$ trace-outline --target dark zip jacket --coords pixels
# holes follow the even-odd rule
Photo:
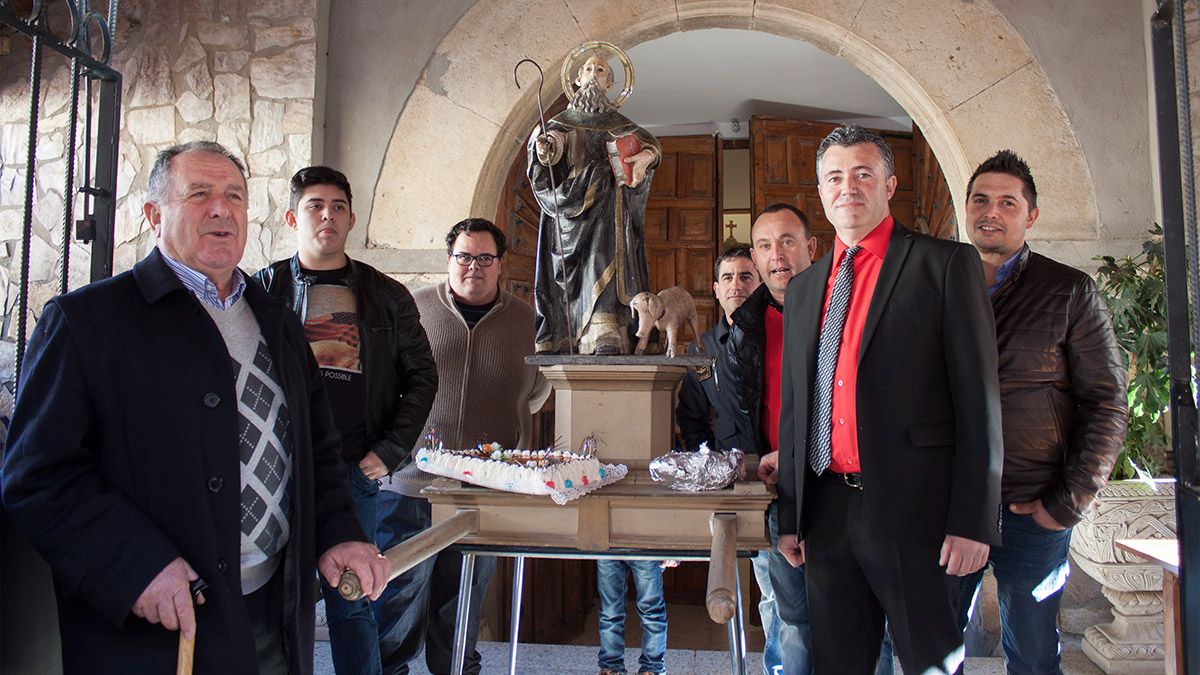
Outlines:
[[[723,377],[722,387],[728,386],[738,401],[737,433],[740,438],[754,442],[753,447],[741,448],[749,454],[765,454],[769,444],[762,429],[762,400],[764,385],[765,331],[765,316],[770,298],[766,284],[761,284],[731,316],[732,322],[722,351],[719,375]]]
[[[366,390],[364,405],[367,441],[364,448],[343,448],[343,460],[356,464],[368,451],[373,451],[392,473],[411,461],[412,451],[424,426],[437,391],[437,370],[426,334],[420,323],[419,312],[406,286],[364,263],[347,258],[349,267],[343,282],[353,291],[356,302],[361,343],[360,354]],[[262,268],[254,277],[270,294],[286,300],[303,323],[307,308],[307,290],[316,279],[302,271],[297,255]]]

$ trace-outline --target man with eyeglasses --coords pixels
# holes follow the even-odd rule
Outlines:
[[[440,385],[424,433],[436,430],[445,447],[459,449],[494,441],[507,448],[529,449],[532,442],[532,413],[541,408],[551,389],[536,367],[525,365],[525,357],[534,353],[534,312],[528,304],[499,287],[506,242],[503,232],[486,219],[470,218],[457,223],[446,236],[448,280],[413,292],[437,365]],[[392,581],[374,606],[378,621],[384,673],[408,673],[408,663],[424,648],[428,672],[438,675],[450,672],[462,558],[460,553],[443,551]],[[434,479],[411,465],[383,485],[377,543],[384,551],[431,527],[430,503],[419,492]],[[479,625],[479,607],[495,570],[495,559],[485,556],[477,559],[473,580],[464,673],[478,673],[481,665],[475,646]]]
[[[436,366],[413,299],[406,287],[366,264],[349,258],[345,252],[346,240],[355,223],[350,185],[344,173],[322,165],[301,169],[292,177],[285,223],[297,233],[298,253],[262,269],[255,277],[271,295],[285,299],[304,324],[305,336],[320,368],[342,444],[342,456],[348,468],[349,488],[357,517],[368,537],[374,537],[380,480],[408,463],[438,388]],[[381,672],[375,619],[368,600],[346,601],[334,587],[322,586],[334,668],[339,675],[361,675]]]

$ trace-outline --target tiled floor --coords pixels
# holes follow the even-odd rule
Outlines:
[[[518,673],[531,674],[595,675],[597,669],[595,665],[595,647],[571,645],[521,645],[518,656]],[[667,655],[667,672],[673,675],[728,675],[732,670],[728,653],[702,650],[669,649]],[[483,661],[483,674],[508,673],[508,647],[507,643],[487,642],[479,645]],[[1064,675],[1098,675],[1102,672],[1092,664],[1083,653],[1077,650],[1064,650],[1063,669]],[[963,672],[969,675],[1005,675],[1003,658],[988,658],[968,658]],[[315,661],[315,675],[335,675],[329,660],[328,642],[318,642]],[[636,673],[638,653],[634,648],[626,651],[627,669]],[[761,654],[751,653],[748,660],[749,672],[754,675],[761,671],[757,669]],[[429,675],[422,663],[413,663],[412,675]],[[902,671],[897,664],[896,673],[902,675]]]
[[[672,605],[669,609],[667,672],[676,675],[726,675],[733,672],[729,652],[712,650],[712,646],[726,644],[727,629],[709,620],[702,606]],[[519,645],[517,673],[575,675],[596,673],[597,643],[596,622],[593,618],[581,634],[569,645]],[[1063,647],[1063,671],[1065,675],[1098,675],[1102,672],[1080,651],[1078,636],[1065,635]],[[478,648],[483,658],[483,674],[508,673],[508,643],[483,641]],[[968,658],[964,670],[969,675],[1003,675],[1005,671],[1002,657]],[[756,675],[761,671],[761,630],[747,626],[747,637],[749,674]],[[328,642],[317,641],[314,665],[315,675],[333,675]],[[632,619],[627,626],[627,645],[637,645],[641,635],[634,608],[630,605],[629,610]],[[639,649],[626,649],[626,665],[631,672],[636,672]],[[412,675],[429,675],[422,662],[412,664]],[[897,664],[896,673],[903,673]]]

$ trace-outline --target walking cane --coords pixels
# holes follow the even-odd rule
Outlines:
[[[179,641],[176,675],[192,675],[193,669],[194,652],[195,640],[186,638],[181,630]]]
[[[180,629],[176,675],[192,675],[194,662],[195,637],[188,639]],[[188,584],[194,606],[200,595],[207,588],[207,584],[200,578]]]

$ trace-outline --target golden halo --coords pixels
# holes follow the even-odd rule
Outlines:
[[[625,75],[625,85],[613,104],[619,108],[633,91],[635,77],[633,67],[626,53],[616,45],[605,41],[590,41],[577,46],[565,59],[560,73],[563,90],[569,101],[574,99],[575,90],[573,85],[578,67],[575,62],[583,55],[591,56],[595,52],[606,50],[617,57],[624,69]]]

